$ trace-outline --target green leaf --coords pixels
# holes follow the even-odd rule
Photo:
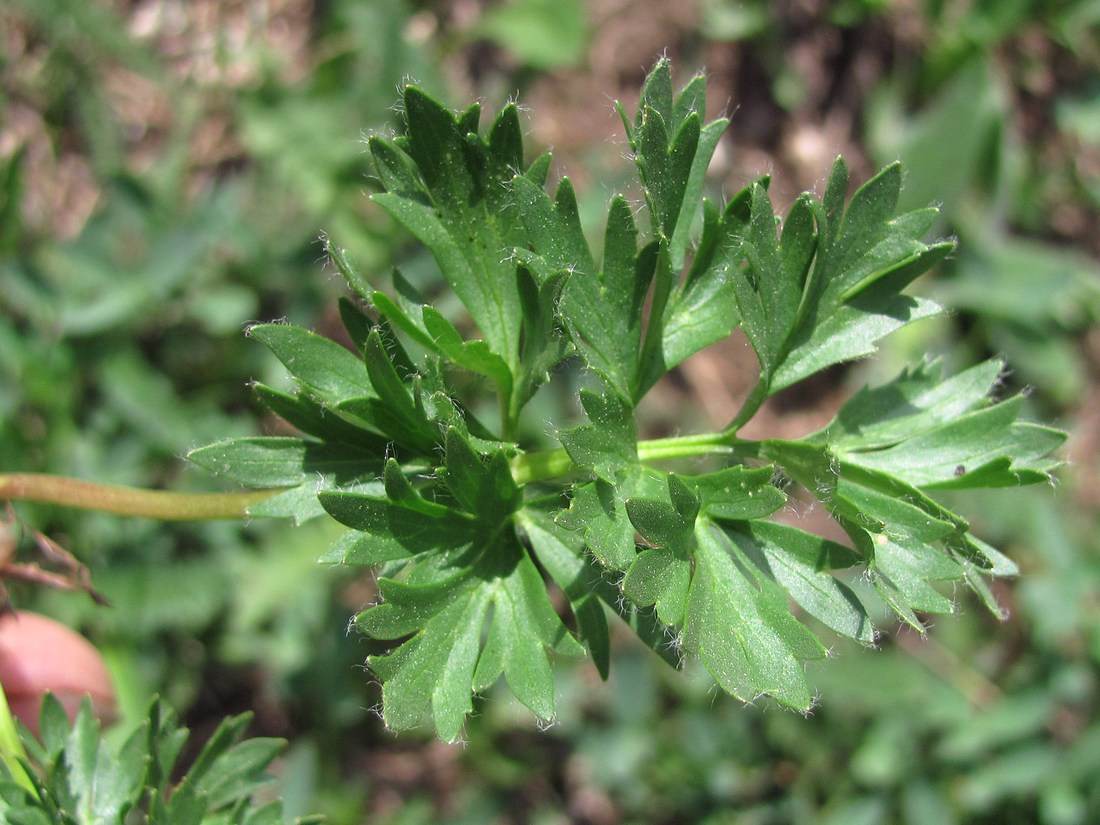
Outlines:
[[[933,587],[933,582],[963,579],[963,570],[960,565],[939,549],[917,539],[901,536],[893,536],[886,532],[868,534],[869,541],[859,542],[874,556],[868,566],[877,592],[898,616],[920,632],[924,633],[924,626],[914,612],[939,613],[950,613],[954,611],[953,601]]]
[[[81,822],[119,821],[136,803],[141,793],[145,753],[141,736],[132,735],[117,753],[111,753],[101,740],[99,723],[94,718],[90,700],[85,696],[65,745],[61,760],[66,768],[74,805],[72,813]]]
[[[651,71],[644,86],[633,129],[627,130],[645,192],[655,232],[667,239],[672,268],[679,269],[683,266],[692,222],[711,157],[729,121],[720,119],[703,126],[705,115],[705,79],[697,74],[673,101],[670,64],[662,59]]]
[[[522,380],[516,388],[512,404],[514,416],[518,417],[520,410],[539,386],[549,380],[551,370],[571,352],[571,342],[560,333],[557,325],[559,301],[568,273],[562,272],[549,276],[541,284],[526,266],[521,265],[516,267],[523,315],[521,356]]]
[[[576,196],[570,181],[566,176],[559,182],[553,202],[542,187],[524,175],[517,175],[512,181],[512,186],[529,244],[549,271],[563,270],[590,273],[595,272],[595,265],[581,226]]]
[[[271,781],[263,774],[264,768],[284,749],[285,743],[277,739],[265,738],[251,738],[234,744],[210,763],[209,770],[201,773],[196,781],[194,768],[191,773],[191,780],[195,782],[198,793],[210,800],[210,805],[215,809],[228,807],[239,800],[247,797],[269,785]]]
[[[941,308],[930,300],[898,294],[888,288],[869,290],[854,297],[848,303],[821,313],[821,320],[812,327],[803,327],[804,332],[793,337],[788,355],[772,376],[771,391],[776,392],[833,365],[863,358],[876,352],[878,341],[912,322],[938,314]],[[951,249],[942,245],[932,257],[944,258]]]
[[[776,220],[766,188],[758,182],[751,189],[751,213],[747,235],[743,243],[749,266],[735,273],[734,282],[743,328],[757,354],[763,373],[770,378],[784,357],[786,344],[796,324],[811,260],[816,248],[817,239],[808,195],[803,195],[792,207],[783,228],[782,242],[776,238]]]
[[[478,543],[481,549],[471,566],[443,571],[443,577],[415,587],[383,578],[379,584],[384,603],[361,614],[357,621],[362,630],[379,638],[399,638],[413,631],[414,635],[390,653],[370,658],[369,663],[383,681],[384,719],[388,725],[398,730],[414,727],[430,716],[441,738],[452,742],[460,735],[464,717],[472,710],[471,690],[485,688],[503,673],[516,697],[546,721],[553,717],[553,684],[547,652],[553,649],[573,656],[583,651],[555,614],[535,566],[510,531]]]
[[[643,390],[655,383],[662,373],[681,363],[691,355],[727,337],[736,327],[740,320],[732,271],[739,263],[741,223],[727,215],[719,215],[712,203],[704,201],[704,223],[702,236],[687,275],[668,300],[661,323],[660,359],[657,364],[647,366],[651,371],[642,382]]]
[[[591,423],[563,430],[557,436],[573,461],[580,469],[589,470],[605,481],[614,483],[619,469],[637,461],[637,438],[632,410],[622,398],[615,394],[599,394],[583,389],[579,397]]]
[[[370,333],[378,324],[357,304],[345,297],[341,297],[338,302],[338,308],[343,325],[356,351],[361,358],[364,356],[366,340]],[[391,336],[389,340],[392,346],[397,344]]]
[[[605,679],[610,665],[607,626],[603,605],[616,612],[633,633],[660,658],[673,667],[679,667],[681,663],[678,650],[670,642],[666,627],[651,609],[639,608],[624,598],[620,588],[603,577],[586,553],[585,530],[567,526],[573,513],[560,513],[554,516],[528,508],[517,515],[532,541],[537,558],[571,600],[583,641],[588,644],[600,673]],[[630,537],[629,557],[634,558],[633,541]],[[624,510],[620,517],[630,527]]]
[[[379,331],[375,328],[368,336],[365,347],[366,369],[379,398],[362,401],[361,415],[398,443],[409,446],[421,452],[433,452],[440,442],[438,424],[431,419],[420,395],[419,386],[415,378],[410,389],[396,370],[385,348]],[[361,408],[345,405],[344,409],[357,410]]]
[[[938,361],[926,361],[916,367],[904,371],[892,381],[877,388],[864,387],[843,405],[831,423],[813,438],[831,444],[840,451],[877,449],[893,445],[913,436],[928,431],[972,410],[991,404],[990,394],[1004,369],[1003,363],[997,360],[989,360],[950,377],[944,377],[942,363]]]
[[[483,455],[474,449],[469,439],[456,428],[451,426],[445,433],[445,466],[438,474],[459,505],[488,525],[495,525],[512,514],[519,505],[520,493],[513,479],[508,461],[502,449]]]
[[[584,655],[584,649],[566,630],[551,605],[541,576],[528,555],[524,553],[518,560],[514,573],[505,578],[493,603],[494,613],[486,648],[475,672],[474,683],[483,688],[489,687],[502,672],[515,696],[541,719],[550,721],[554,714],[553,680],[547,650],[573,656]],[[495,645],[500,649],[499,664],[485,653]],[[542,646],[531,643],[541,639]]]
[[[734,546],[708,523],[701,521],[696,532],[695,570],[691,581],[683,639],[684,650],[699,656],[703,664],[724,690],[747,702],[765,693],[783,704],[806,711],[814,704],[800,660],[824,656],[824,648],[789,612],[785,602],[774,589],[760,587],[752,574],[746,572]]]
[[[395,301],[382,292],[373,292],[370,297],[372,303],[381,315],[423,347],[455,365],[490,378],[496,385],[499,392],[506,396],[512,392],[512,374],[504,359],[491,350],[486,342],[481,340],[465,340],[455,327],[440,313],[429,305],[421,303],[406,291],[411,289],[396,271],[393,278],[398,285],[399,301]]]
[[[479,652],[482,629],[488,610],[488,598],[472,585],[450,593],[441,609],[424,622],[414,638],[406,642],[393,653],[372,657],[367,661],[383,682],[383,717],[387,726],[401,731],[420,725],[429,713],[434,717],[437,733],[447,741],[455,741],[459,736],[464,718],[472,710],[470,687]],[[387,605],[396,610],[422,609],[423,605],[409,606],[394,592],[390,592]],[[379,607],[359,617],[359,626],[369,634],[372,630],[367,618],[383,609]]]
[[[933,302],[901,295],[900,290],[952,252],[953,242],[926,244],[920,239],[935,219],[935,210],[925,209],[894,216],[901,177],[898,165],[889,166],[859,189],[845,209],[844,198],[848,183],[847,167],[837,160],[822,203],[805,194],[796,201],[784,223],[781,239],[777,241],[772,207],[763,184],[752,187],[745,250],[749,267],[735,271],[734,283],[743,327],[761,362],[761,385],[769,395],[832,365],[872,354],[879,339],[911,322],[939,311]]]
[[[265,343],[310,396],[326,404],[334,405],[348,399],[375,395],[362,361],[339,344],[302,328],[287,324],[258,324],[249,328],[248,335]]]
[[[299,525],[309,520],[325,515],[325,511],[318,498],[319,491],[336,486],[336,482],[323,478],[314,478],[306,481],[297,486],[253,504],[247,508],[247,513],[250,517],[271,518],[289,518]]]
[[[702,126],[694,148],[694,156],[684,189],[682,201],[674,232],[669,240],[670,259],[674,268],[679,269],[684,265],[686,254],[689,249],[693,220],[699,208],[700,198],[704,187],[706,174],[717,146],[729,123],[728,119],[720,118]],[[705,93],[697,91],[704,85],[702,76],[697,76],[682,92],[677,101],[677,119],[683,118],[682,123],[693,115],[701,122],[705,117]]]
[[[475,522],[469,514],[421,499],[415,502],[408,500],[394,501],[390,498],[347,491],[321,491],[319,498],[326,511],[339,522],[353,528],[355,532],[346,534],[321,561],[359,565],[368,565],[414,556],[421,553],[443,553],[468,546],[479,532]]]
[[[677,626],[683,622],[688,598],[691,575],[691,562],[687,555],[672,549],[658,548],[644,550],[636,556],[622,583],[623,594],[639,607],[655,606],[658,618],[666,625]]]
[[[899,486],[892,477],[878,478],[865,474],[853,480],[843,469],[843,475],[838,479],[832,503],[835,512],[852,522],[874,533],[886,533],[926,542],[933,542],[946,538],[961,525],[945,511],[926,498],[898,495]]]
[[[0,782],[0,812],[11,825],[70,825],[140,821],[155,825],[207,825],[232,821],[257,825],[284,825],[282,806],[278,800],[258,801],[254,795],[261,791],[268,797],[271,778],[264,772],[286,743],[270,739],[242,739],[251,719],[248,714],[224,720],[203,747],[187,774],[180,776],[176,766],[188,738],[188,731],[179,727],[178,717],[158,700],[153,703],[146,720],[117,745],[103,737],[86,698],[71,726],[59,701],[47,695],[42,714],[44,747],[38,747],[27,732],[28,768],[35,779],[34,795],[11,782]],[[315,817],[307,817],[297,822],[317,822]]]
[[[252,390],[259,401],[272,412],[302,432],[328,442],[338,442],[379,455],[384,455],[388,441],[370,427],[369,423],[348,414],[340,414],[331,408],[319,403],[305,393],[290,394],[261,384],[254,384]]]
[[[577,534],[561,527],[549,515],[526,507],[517,515],[518,521],[530,543],[534,556],[569,600],[576,621],[579,638],[587,648],[601,676],[606,679],[610,669],[610,637],[606,616],[600,602],[601,589],[592,587],[592,581],[599,581],[600,575],[584,553],[584,541],[577,541]],[[616,592],[608,585],[602,595]]]
[[[952,583],[965,582],[998,615],[988,577],[1015,574],[1013,562],[971,533],[968,522],[932,496],[939,490],[1046,481],[1065,435],[1021,419],[1023,398],[994,399],[1002,364],[993,360],[949,377],[930,360],[879,387],[858,391],[825,428],[802,439],[741,439],[740,430],[775,393],[834,365],[872,354],[882,337],[940,309],[903,291],[951,252],[954,243],[926,241],[936,210],[897,211],[903,174],[889,165],[849,196],[849,168],[838,158],[822,196],[801,194],[780,219],[762,177],[720,207],[702,199],[708,165],[727,123],[705,122],[706,80],[697,74],[675,95],[669,62],[661,60],[647,77],[635,115],[622,117],[650,219],[640,229],[628,198],[613,195],[597,257],[569,177],[548,192],[549,154],[525,167],[518,109],[508,104],[483,135],[479,105],[454,113],[413,86],[404,90],[405,135],[370,140],[381,208],[424,244],[465,313],[450,314],[447,297],[432,305],[396,270],[390,291],[379,291],[327,242],[334,266],[371,307],[342,302],[341,315],[357,354],[295,326],[261,325],[252,329],[299,381],[292,393],[257,386],[258,397],[305,437],[231,440],[197,450],[193,460],[244,484],[288,488],[250,511],[308,519],[322,509],[349,528],[323,560],[354,565],[381,565],[378,603],[357,617],[360,629],[389,646],[369,662],[383,684],[385,721],[398,730],[430,720],[445,740],[459,737],[473,697],[504,678],[520,701],[545,720],[555,712],[551,656],[589,649],[602,676],[610,670],[609,608],[662,659],[679,666],[681,653],[697,654],[725,690],[748,701],[763,693],[802,711],[813,703],[802,665],[825,648],[789,609],[866,646],[875,636],[866,609],[839,570],[862,576],[901,620],[921,629],[923,614],[952,610]],[[638,403],[678,365],[739,327],[758,358],[760,375],[737,414],[723,431],[639,441]],[[847,534],[853,549],[768,519],[786,505],[788,485],[805,488]],[[596,381],[577,394],[587,421],[523,419],[528,403],[570,410],[560,393],[535,391],[556,377]],[[207,797],[185,783],[178,795],[180,816],[199,816]],[[577,370],[555,369],[575,352]],[[266,809],[255,808],[253,825],[268,821]],[[540,447],[548,433],[561,447]]]
[[[645,541],[655,545],[655,549],[644,549],[634,559],[623,581],[623,593],[639,607],[655,606],[658,618],[667,625],[679,625],[683,620],[691,575],[691,557],[695,550],[694,533],[700,502],[687,483],[674,474],[670,474],[660,497],[632,497],[626,501],[626,510],[632,524]]]
[[[660,498],[631,497],[626,502],[626,509],[631,522],[642,537],[657,546],[673,548],[690,546],[700,505],[699,499],[682,479],[675,474],[669,474],[666,488]]]
[[[327,235],[322,234],[321,239],[326,253],[335,267],[350,287],[365,299],[369,299],[372,288],[369,282],[351,263],[345,250],[335,245]]]
[[[598,274],[591,268],[573,270],[563,289],[560,312],[575,345],[587,364],[597,371],[623,399],[632,403],[636,399],[644,303],[653,274],[654,259],[648,252],[638,254],[636,229],[631,210],[625,199],[620,196],[612,200],[605,233],[603,266]]]
[[[1066,434],[1050,428],[1017,420],[1023,398],[1019,396],[986,408],[970,412],[884,449],[851,453],[847,456],[850,461],[863,467],[890,473],[915,486],[930,487],[1011,486],[1046,481],[1050,471],[1060,463],[1048,456],[1062,445]]]
[[[742,520],[763,518],[781,508],[787,501],[786,495],[772,484],[773,472],[771,468],[750,469],[741,464],[711,473],[692,476],[677,476],[682,483],[692,488],[699,499],[702,513],[713,520]]]
[[[722,526],[762,574],[778,583],[803,610],[839,634],[870,646],[874,641],[874,629],[863,605],[851,589],[832,574],[835,569],[852,567],[860,558],[848,548],[793,527],[766,521],[755,521]]]
[[[427,192],[417,190],[408,176],[395,176],[397,188],[374,196],[376,202],[430,249],[443,274],[483,332],[490,348],[512,368],[518,361],[520,306],[513,264],[506,260],[507,250],[526,247],[526,235],[515,215],[515,206],[507,184],[522,165],[520,131],[515,106],[506,106],[494,123],[487,141],[476,134],[478,110],[473,106],[459,118],[413,85],[405,89],[404,100],[408,127],[407,154]],[[372,153],[381,156],[386,167],[400,168],[388,158],[403,151],[394,143],[375,138],[371,140]]]
[[[381,457],[371,452],[361,452],[342,444],[335,445],[289,437],[247,437],[219,442],[191,451],[187,457],[189,461],[212,472],[253,487],[291,487],[321,476],[330,476],[342,482],[376,474],[381,465]]]
[[[625,570],[630,566],[636,554],[634,538],[634,530],[616,484],[598,479],[574,488],[568,510],[561,514],[558,521],[565,527],[576,531],[583,536],[586,544],[600,564],[612,570]]]

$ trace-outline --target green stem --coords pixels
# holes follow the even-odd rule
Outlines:
[[[246,516],[248,507],[279,493],[278,489],[255,490],[227,493],[181,493],[149,490],[95,483],[72,478],[45,474],[15,473],[0,475],[0,500],[27,500],[129,516],[147,517],[163,520],[187,520],[234,519]],[[744,459],[758,456],[758,442],[744,441],[724,432],[641,441],[638,445],[639,461],[650,462],[705,455],[718,455]],[[512,475],[518,485],[570,476],[578,470],[564,448],[521,454],[512,460]]]
[[[740,440],[727,432],[646,440],[638,442],[638,457],[640,461],[650,462],[705,455],[721,455],[740,459],[758,457],[759,451],[758,442]],[[512,460],[512,474],[517,484],[521,485],[536,481],[543,481],[567,476],[576,472],[577,468],[568,454],[562,447],[553,450],[538,451],[519,455]]]
[[[638,456],[641,461],[652,461],[704,455],[744,456],[745,446],[751,443],[741,441],[723,433],[705,433],[696,435],[647,440],[638,443]]]
[[[183,493],[149,490],[95,483],[72,478],[44,474],[17,473],[0,475],[0,500],[28,500],[130,516],[148,517],[163,520],[203,520],[244,517],[249,506],[275,495],[279,490],[254,490],[225,493]]]
[[[517,485],[523,485],[531,482],[546,480],[569,475],[577,469],[564,448],[553,449],[521,454],[512,459],[511,464],[512,475]]]

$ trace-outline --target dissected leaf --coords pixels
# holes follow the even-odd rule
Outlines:
[[[698,528],[694,572],[689,593],[683,643],[685,651],[696,654],[723,689],[747,702],[765,693],[784,704],[800,710],[808,710],[814,702],[800,660],[824,656],[824,649],[814,636],[792,616],[778,592],[758,585],[739,563],[732,546],[705,521]]]
[[[383,681],[384,717],[387,723],[399,729],[415,726],[431,716],[441,737],[451,742],[459,736],[464,718],[472,710],[471,690],[487,688],[502,672],[516,696],[544,720],[553,716],[553,683],[546,650],[575,654],[583,652],[554,612],[536,569],[512,533],[501,533],[479,546],[469,566],[442,570],[443,577],[413,585],[382,579],[379,590],[384,602],[360,615],[356,622],[365,633],[384,639],[416,634],[386,655],[371,657],[370,665]]]
[[[373,200],[425,246],[466,315],[452,317],[394,270],[391,291],[382,292],[326,240],[335,267],[370,306],[342,302],[341,315],[355,352],[287,324],[252,327],[299,383],[292,392],[257,385],[259,399],[303,436],[223,441],[192,453],[195,462],[246,485],[287,487],[249,512],[307,518],[322,510],[349,528],[323,558],[326,562],[380,566],[379,603],[359,614],[358,627],[391,647],[368,662],[383,684],[384,720],[397,730],[430,721],[445,740],[458,738],[474,697],[503,678],[520,701],[544,720],[555,713],[551,656],[588,650],[605,678],[611,660],[609,611],[670,665],[696,654],[724,690],[748,701],[764,694],[801,711],[814,703],[802,663],[824,655],[824,646],[791,610],[865,646],[875,642],[870,613],[845,577],[862,576],[899,619],[923,629],[923,614],[952,611],[959,581],[1000,614],[986,578],[1015,574],[1015,565],[934,495],[940,490],[1045,482],[1065,435],[1022,419],[1023,397],[994,398],[1003,364],[993,360],[950,376],[929,360],[884,385],[858,391],[824,429],[800,439],[743,440],[741,430],[771,395],[832,366],[871,355],[882,337],[940,308],[903,290],[952,251],[953,242],[925,240],[937,217],[934,208],[897,212],[903,173],[894,163],[849,194],[850,171],[838,158],[822,195],[802,194],[779,216],[765,176],[720,205],[702,198],[707,169],[727,121],[705,122],[706,79],[695,75],[676,94],[668,61],[660,60],[648,76],[632,118],[619,105],[648,220],[622,194],[611,197],[601,244],[589,243],[576,191],[566,176],[549,190],[551,156],[542,154],[525,168],[518,108],[506,105],[484,134],[478,105],[454,113],[415,87],[404,90],[405,134],[369,141],[380,191]],[[758,357],[759,378],[732,422],[721,432],[648,439],[636,413],[646,394],[688,358],[739,328]],[[527,405],[560,371],[579,383],[580,423],[524,420]],[[817,500],[847,535],[847,546],[781,523],[788,500]],[[184,784],[177,797],[180,810],[196,810],[213,792]],[[495,404],[476,396],[483,387],[496,392]]]
[[[1048,456],[1065,441],[1065,435],[1054,429],[1017,420],[1023,398],[1017,397],[986,408],[970,412],[884,449],[848,453],[849,460],[866,468],[885,471],[918,487],[1013,486],[1044,481],[1049,478],[1049,471],[1059,463]]]
[[[373,200],[411,231],[432,253],[444,275],[484,333],[490,348],[511,367],[517,363],[521,314],[514,267],[506,258],[507,249],[525,246],[526,240],[510,191],[504,185],[522,165],[520,132],[515,106],[505,107],[494,123],[487,141],[476,134],[478,110],[474,106],[459,118],[414,86],[405,89],[404,101],[409,136],[404,148],[378,138],[371,139],[372,156],[382,157],[382,166],[395,172],[399,188],[375,195]],[[408,163],[399,158],[407,148]]]

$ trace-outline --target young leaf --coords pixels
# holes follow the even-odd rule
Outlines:
[[[419,382],[414,378],[412,387],[407,386],[395,368],[383,343],[379,331],[375,328],[368,336],[365,346],[366,370],[378,394],[378,399],[367,399],[354,406],[344,405],[343,409],[355,410],[360,416],[370,421],[397,443],[411,447],[420,452],[430,452],[436,449],[440,441],[438,424],[431,419],[420,395]]]
[[[803,195],[792,207],[783,228],[782,242],[776,238],[776,220],[766,189],[759,182],[751,189],[751,216],[743,246],[749,266],[735,273],[734,284],[743,328],[757,354],[763,374],[770,377],[786,355],[785,346],[797,322],[809,267],[817,242],[809,196]]]
[[[502,357],[493,352],[484,340],[465,340],[454,326],[440,313],[429,305],[421,304],[408,299],[396,302],[384,293],[376,291],[371,294],[371,301],[380,314],[422,346],[457,366],[490,378],[503,396],[510,396],[512,389],[512,373]],[[400,279],[400,274],[395,272],[395,282]]]
[[[320,494],[320,500],[326,511],[339,522],[353,528],[354,532],[348,534],[324,557],[323,561],[357,565],[369,565],[415,556],[422,553],[443,553],[468,546],[479,530],[470,514],[427,502],[395,502],[387,497],[342,491],[325,491]]]
[[[522,311],[521,380],[512,398],[511,410],[514,417],[518,417],[523,405],[528,401],[538,387],[549,379],[551,370],[572,352],[571,342],[561,334],[557,326],[559,299],[569,273],[562,272],[552,275],[539,283],[534,275],[526,266],[520,265],[517,269],[517,273]]]
[[[840,207],[848,182],[847,167],[838,159],[830,178],[823,206],[815,206],[818,234],[818,246],[798,321],[786,346],[788,351],[775,368],[770,380],[772,393],[833,364],[862,357],[875,351],[874,342],[904,325],[939,311],[930,301],[902,296],[899,291],[948,255],[954,248],[952,241],[926,245],[921,239],[935,220],[934,208],[894,216],[902,176],[898,163],[887,167],[856,191],[846,209]]]
[[[485,457],[474,449],[469,438],[456,427],[451,427],[445,433],[445,465],[436,472],[461,507],[473,514],[487,526],[494,527],[514,512],[519,503],[520,492],[514,482],[508,462],[502,450],[495,450]]]
[[[389,441],[371,428],[369,423],[348,414],[339,414],[332,408],[319,403],[304,392],[288,393],[260,384],[254,384],[252,389],[258,400],[270,411],[304,433],[329,443],[341,443],[377,455],[384,455]]]
[[[661,59],[651,72],[644,87],[633,130],[627,130],[645,192],[655,232],[668,241],[671,267],[678,270],[683,266],[692,221],[696,212],[707,168],[728,121],[720,119],[703,126],[705,114],[705,79],[697,74],[673,101],[670,64]]]

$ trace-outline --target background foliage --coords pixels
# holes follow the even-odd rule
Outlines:
[[[353,0],[201,3],[7,0],[0,18],[0,469],[49,471],[130,484],[213,490],[214,482],[178,458],[198,443],[271,429],[247,394],[249,380],[280,381],[278,364],[241,334],[245,322],[281,318],[332,333],[341,283],[323,268],[320,230],[346,246],[364,271],[386,272],[393,260],[429,287],[431,266],[362,195],[367,160],[358,136],[392,129],[399,82],[407,76],[454,105],[480,95],[490,110],[514,95],[531,108],[529,143],[555,146],[555,170],[568,169],[579,190],[582,219],[595,220],[626,163],[609,98],[635,99],[645,68],[666,51],[681,72],[707,66],[712,110],[733,113],[711,175],[728,194],[769,170],[777,206],[823,183],[835,154],[846,155],[858,180],[899,156],[908,168],[902,208],[941,203],[945,232],[959,236],[960,250],[922,289],[956,312],[905,331],[872,376],[885,379],[916,352],[954,352],[955,368],[1001,353],[1038,412],[1075,432],[1059,489],[1011,491],[964,502],[979,531],[1021,561],[1023,576],[998,593],[1013,615],[998,625],[960,594],[961,614],[941,619],[924,642],[900,628],[873,655],[845,648],[809,677],[826,698],[810,718],[715,697],[704,674],[685,679],[654,666],[649,653],[620,639],[609,685],[587,668],[561,668],[558,724],[543,732],[507,701],[489,701],[468,724],[466,749],[385,733],[370,709],[378,700],[357,668],[373,650],[343,630],[349,616],[373,598],[373,580],[330,571],[314,561],[336,534],[332,525],[220,524],[174,526],[27,506],[17,512],[84,559],[113,608],[98,609],[77,595],[15,591],[16,600],[83,628],[106,652],[123,696],[119,741],[143,716],[159,690],[201,735],[231,712],[255,711],[254,733],[291,739],[281,770],[287,815],[323,810],[333,822],[616,822],[1085,823],[1100,818],[1100,668],[1100,563],[1096,548],[1100,430],[1100,237],[1100,7],[1094,2],[737,2],[733,0],[364,3]],[[751,351],[733,344],[717,356],[692,358],[646,402],[650,436],[728,421],[754,375]],[[769,435],[804,434],[827,421],[842,395],[870,375],[837,369],[828,380],[779,397],[764,412]]]

